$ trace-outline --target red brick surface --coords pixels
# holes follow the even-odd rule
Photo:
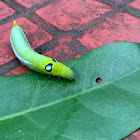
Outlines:
[[[4,75],[15,74],[22,74],[30,70],[24,66],[20,66],[19,61],[15,57],[10,44],[10,34],[13,24],[12,20],[16,19],[18,26],[19,24],[24,31],[33,49],[45,55],[56,59],[60,61],[66,61],[74,59],[79,57],[91,50],[106,44],[117,42],[127,41],[132,42],[140,42],[140,0],[12,0],[14,1],[6,0],[2,0],[3,2],[0,1],[0,74],[6,74]],[[127,138],[123,140],[140,140],[140,129]]]
[[[128,0],[109,0],[115,3],[116,2],[126,2]]]
[[[103,45],[110,44],[108,43],[121,42],[139,42],[140,44],[140,37],[137,35],[140,34],[140,19],[127,14],[121,13],[120,13],[111,19],[108,18],[105,22],[100,23],[99,25],[89,29],[84,32],[84,35],[77,38],[81,43],[83,45],[87,47],[87,48],[89,47],[93,49],[94,49]]]
[[[123,2],[125,0],[110,0],[113,2]]]
[[[26,73],[30,71],[31,70],[26,67],[22,65],[16,68],[17,69],[12,70],[9,72],[4,75],[18,75]]]
[[[77,54],[74,50],[70,49],[67,45],[64,45],[68,43],[72,40],[72,37],[70,36],[65,36],[67,37],[59,38],[57,41],[57,46],[52,50],[48,52],[44,53],[44,55],[45,55],[52,58],[56,59],[61,62],[63,61],[67,61],[75,58]]]
[[[81,54],[77,54],[75,58],[78,58],[82,56]]]
[[[11,8],[7,6],[7,5],[0,1],[0,20],[5,18],[9,16],[14,14],[16,12]]]
[[[131,6],[140,10],[140,0],[135,0],[135,1],[127,5]]]
[[[17,2],[26,8],[30,8],[38,4],[40,4],[44,2],[47,2],[49,0],[16,0]]]
[[[103,14],[108,11],[113,10],[110,8],[111,7],[104,4],[98,2],[94,0],[85,0],[87,1],[79,0],[59,0],[61,1],[56,1],[49,5],[40,9],[35,12],[37,14],[47,22],[49,22],[59,28],[63,30],[68,30],[75,29],[79,27],[84,24],[90,24],[90,23],[93,19],[101,17],[100,16],[100,14]]]

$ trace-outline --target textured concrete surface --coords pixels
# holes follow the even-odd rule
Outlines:
[[[0,74],[3,75],[18,74],[22,74],[30,70],[24,66],[22,66],[15,56],[12,50],[10,43],[10,34],[13,24],[12,20],[16,19],[18,25],[20,25],[25,32],[30,44],[37,52],[50,57],[55,58],[60,61],[66,61],[71,60],[77,58],[94,49],[103,45],[116,42],[121,42],[125,41],[134,42],[140,42],[140,0],[1,0],[0,3],[0,68]],[[140,130],[139,130],[123,140],[140,140]]]

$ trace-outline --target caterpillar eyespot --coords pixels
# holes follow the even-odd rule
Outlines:
[[[52,60],[55,62],[57,62],[57,60],[55,59]]]
[[[52,64],[49,64],[45,67],[46,71],[50,72],[52,69]]]
[[[73,71],[68,67],[64,65],[65,64],[59,62],[55,59],[53,59],[49,57],[47,57],[36,52],[32,49],[25,35],[23,30],[17,25],[15,20],[13,21],[14,25],[11,32],[10,39],[11,44],[13,51],[16,56],[20,61],[22,64],[26,66],[30,69],[34,70],[43,74],[48,74],[50,75],[63,77],[63,78],[71,80],[75,79],[75,75]]]

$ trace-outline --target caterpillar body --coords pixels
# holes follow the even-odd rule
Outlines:
[[[30,69],[34,70],[43,74],[46,74],[65,78],[71,80],[75,79],[75,75],[73,71],[70,68],[59,62],[55,59],[50,58],[43,55],[39,54],[32,49],[25,35],[23,30],[17,25],[15,19],[14,21],[14,25],[11,32],[10,39],[11,45],[14,53],[21,63],[26,66]]]

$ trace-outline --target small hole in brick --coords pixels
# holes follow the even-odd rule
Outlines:
[[[36,51],[40,54],[42,54],[42,51],[39,49]]]
[[[96,83],[101,83],[102,82],[102,78],[98,77],[96,80]]]

